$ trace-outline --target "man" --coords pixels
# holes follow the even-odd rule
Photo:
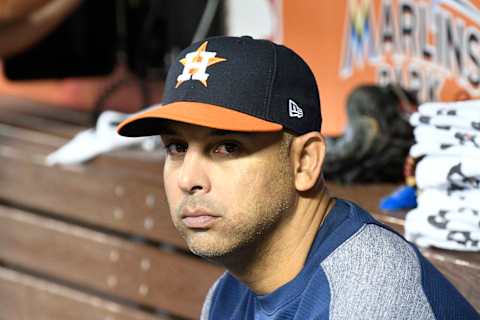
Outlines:
[[[474,310],[456,290],[416,249],[395,233],[377,222],[367,213],[352,203],[329,197],[322,175],[322,165],[325,154],[325,142],[320,132],[321,122],[319,97],[314,76],[303,60],[287,47],[248,37],[215,37],[192,45],[183,51],[170,69],[165,86],[165,95],[161,106],[155,106],[128,119],[119,126],[119,133],[126,136],[161,135],[167,151],[164,168],[164,184],[173,222],[193,253],[224,265],[228,270],[209,290],[202,313],[202,319],[472,319],[478,317]]]

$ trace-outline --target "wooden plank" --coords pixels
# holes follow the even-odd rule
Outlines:
[[[123,149],[113,151],[95,158],[91,161],[84,163],[78,166],[86,167],[93,163],[96,169],[101,170],[113,171],[112,165],[122,170],[115,170],[116,174],[130,173],[135,175],[140,178],[150,179],[157,179],[162,176],[163,172],[163,162],[165,154],[160,148],[151,152],[144,152],[139,145],[135,148]],[[46,132],[23,128],[13,125],[2,123],[0,118],[0,140],[3,144],[7,144],[15,149],[32,152],[32,157],[41,158],[43,162],[47,156],[69,142],[69,139]]]
[[[119,304],[102,298],[34,277],[12,270],[0,267],[0,320],[50,320],[54,319],[69,320],[165,320],[169,319],[164,316],[149,314],[143,311],[124,305]]]
[[[68,108],[57,106],[49,105],[18,97],[10,96],[0,96],[0,114],[11,113],[22,115],[34,116],[45,119],[49,119],[65,123],[87,127],[90,126],[91,115],[89,111],[75,110]]]
[[[33,106],[26,109],[24,105],[16,106],[2,104],[2,97],[0,97],[0,140],[11,139],[15,139],[22,143],[18,146],[24,150],[23,143],[34,143],[46,148],[41,152],[42,156],[46,156],[70,141],[74,135],[82,131],[90,128],[92,124],[88,123],[88,125],[68,123],[58,119],[78,117],[81,118],[85,115],[77,111],[68,110],[64,110],[57,108],[50,108],[43,106]],[[122,171],[127,170],[146,177],[152,177],[152,173],[162,175],[162,168],[158,166],[159,159],[163,160],[163,154],[160,152],[143,152],[139,146],[136,148],[128,148],[128,151],[120,149],[98,157],[93,161],[96,167],[109,168],[113,165],[122,167]],[[48,114],[56,115],[56,117],[49,117]],[[146,171],[150,171],[148,175],[144,175]],[[73,116],[67,114],[73,111]],[[61,116],[65,112],[67,115]]]
[[[12,112],[10,113],[4,112],[0,114],[1,123],[21,128],[49,134],[59,137],[70,139],[76,134],[86,129],[85,127],[66,123],[48,119],[39,118],[39,117],[26,114],[22,114],[17,112]]]
[[[11,146],[17,149],[31,151],[30,147],[34,147],[32,156],[38,159],[43,158],[69,142],[72,137],[81,130],[87,129],[85,127],[71,124],[43,117],[43,110],[53,111],[43,106],[27,109],[26,114],[23,106],[15,109],[10,105],[6,105],[7,113],[1,107],[6,107],[1,105],[2,98],[0,97],[0,141],[3,143],[7,142],[12,144]],[[116,175],[125,173],[134,174],[137,179],[142,178],[150,180],[154,179],[156,180],[163,175],[163,164],[164,154],[163,150],[157,150],[153,152],[144,152],[138,145],[136,148],[120,149],[101,156],[97,157],[92,161],[85,163],[85,167],[89,166],[99,170],[111,171]],[[53,114],[60,114],[70,110],[61,110],[57,108]],[[16,140],[17,144],[13,145]]]
[[[41,217],[22,211],[0,206],[0,259],[6,263],[27,268],[33,268],[38,272],[121,298],[131,300],[137,303],[164,310],[177,315],[192,318],[198,318],[204,298],[213,281],[222,273],[223,269],[200,259],[173,252],[160,250],[144,244],[133,242],[84,228]]]
[[[116,170],[123,171],[114,166],[107,170],[95,170],[93,166],[83,167],[68,167],[62,168],[45,166],[43,157],[30,153],[26,150],[10,147],[7,143],[2,143],[0,149],[0,198],[19,205],[36,209],[75,219],[83,222],[133,234],[137,234],[156,241],[168,242],[180,247],[185,247],[184,241],[180,238],[171,221],[168,207],[166,203],[162,182],[160,177],[146,181],[125,171],[115,174]]]
[[[379,202],[381,198],[389,194],[398,187],[398,184],[387,184],[353,185],[343,185],[332,183],[327,183],[331,195],[340,198],[347,199],[360,205],[365,209],[370,212],[379,213]]]

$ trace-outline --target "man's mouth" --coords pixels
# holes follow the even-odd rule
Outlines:
[[[213,224],[219,217],[219,216],[213,214],[207,211],[203,210],[189,210],[185,209],[181,217],[182,222],[184,223],[186,227],[193,229],[206,229],[210,228]]]

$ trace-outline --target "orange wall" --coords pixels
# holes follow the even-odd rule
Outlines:
[[[378,76],[380,68],[398,69],[401,76],[400,82],[405,88],[419,88],[421,100],[453,100],[459,95],[467,94],[471,97],[480,97],[480,87],[473,85],[466,80],[465,74],[480,76],[480,65],[474,63],[469,52],[480,60],[480,43],[472,41],[468,44],[463,40],[458,43],[463,46],[462,57],[464,65],[462,76],[455,66],[452,47],[443,50],[442,54],[450,56],[450,68],[436,61],[440,55],[435,55],[431,62],[408,50],[408,38],[405,51],[396,51],[392,49],[380,50],[380,44],[382,4],[391,3],[393,24],[399,35],[400,17],[398,9],[399,0],[345,0],[341,1],[309,0],[295,1],[283,0],[283,25],[284,43],[299,53],[313,69],[319,86],[324,119],[323,132],[329,135],[337,135],[342,133],[346,123],[345,104],[348,93],[358,84],[378,83],[382,80]],[[422,23],[420,19],[420,7],[424,7],[427,12],[435,10],[445,16],[451,16],[451,23],[456,33],[456,25],[463,24],[480,35],[480,1],[458,1],[471,6],[468,10],[470,15],[453,1],[438,1],[438,5],[434,8],[431,0],[411,0],[402,2],[411,4],[417,23],[412,38],[419,49],[420,42],[419,30],[424,26],[427,31],[427,44],[436,50],[436,43],[445,43],[434,29],[435,22],[432,18]],[[372,32],[372,42],[377,48],[376,60],[368,58],[364,51],[357,51],[364,55],[354,63],[350,74],[343,76],[339,73],[348,47],[352,42],[347,31],[349,23],[357,23],[356,35],[362,36],[365,44],[367,38],[366,25]],[[413,79],[408,77],[410,69],[418,71],[419,78]],[[405,14],[406,21],[403,26],[407,25],[411,15]],[[397,35],[398,45],[401,38]]]

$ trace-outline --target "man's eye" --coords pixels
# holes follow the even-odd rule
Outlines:
[[[214,149],[214,153],[217,154],[230,155],[236,153],[237,153],[240,151],[240,147],[238,144],[234,143],[221,143]]]
[[[166,145],[166,150],[169,155],[179,155],[185,153],[187,149],[187,145],[182,143],[170,143]]]

